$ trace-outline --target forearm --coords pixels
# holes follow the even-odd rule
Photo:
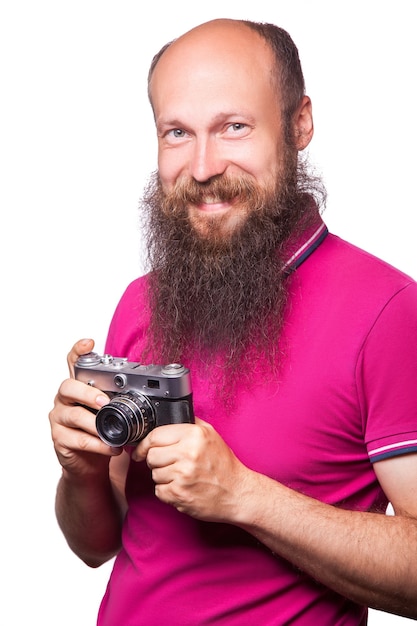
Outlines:
[[[76,555],[91,567],[97,567],[111,558],[119,551],[121,543],[121,531],[123,519],[122,513],[118,505],[109,479],[78,479],[64,471],[58,485],[56,499],[56,514],[59,525],[70,547]]]
[[[293,491],[264,476],[252,473],[238,499],[245,504],[239,507],[238,524],[256,537],[275,553],[283,557],[327,586],[360,604],[414,618],[417,618],[417,569],[416,562],[417,538],[417,525],[416,520],[403,516],[396,517],[377,514],[348,511],[327,505]]]

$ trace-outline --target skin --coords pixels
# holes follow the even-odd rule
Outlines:
[[[183,424],[158,427],[136,447],[133,458],[136,462],[145,460],[152,472],[156,497],[186,514],[203,520],[233,524],[252,534],[272,550],[326,585],[358,603],[417,619],[417,455],[412,454],[379,462],[374,465],[377,477],[395,512],[395,516],[341,510],[298,493],[244,466],[210,425],[198,419],[195,425]],[[217,174],[246,172],[262,185],[268,185],[280,167],[280,156],[283,139],[279,107],[265,68],[270,66],[272,57],[264,42],[246,27],[225,21],[216,21],[197,28],[175,42],[162,57],[150,85],[158,135],[160,176],[166,189],[171,188],[179,177],[192,176],[202,182]],[[61,384],[50,417],[54,446],[63,469],[57,492],[56,506],[57,518],[72,550],[90,566],[98,566],[116,554],[121,546],[120,534],[125,512],[124,485],[127,464],[125,453],[108,447],[96,436],[93,414],[76,404],[80,403],[97,409],[109,400],[100,391],[73,379],[73,365],[78,356],[93,349],[93,340],[82,340],[75,345],[68,356],[70,378]],[[189,211],[197,231],[205,235],[207,217],[223,216],[225,238],[244,218],[237,198],[226,204],[215,198],[209,198],[200,206],[190,206]],[[294,117],[294,133],[297,150],[307,146],[313,133],[310,100],[305,97]]]
[[[273,65],[272,51],[260,37],[246,27],[229,26],[224,20],[211,23],[205,39],[201,41],[200,29],[196,29],[180,41],[173,44],[160,60],[151,79],[150,90],[158,138],[158,170],[164,190],[170,191],[179,179],[191,177],[202,184],[217,175],[226,174],[232,175],[248,174],[260,185],[266,187],[273,185],[280,171],[284,140],[278,97],[264,68]],[[206,232],[207,218],[222,218],[225,236],[244,219],[244,213],[240,210],[238,197],[231,202],[208,196],[203,204],[189,206],[189,215],[196,230],[202,234]],[[294,118],[294,133],[296,137],[296,149],[301,150],[307,146],[314,134],[310,99],[305,96]]]

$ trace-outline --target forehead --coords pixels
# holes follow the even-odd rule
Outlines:
[[[259,34],[243,24],[224,21],[219,21],[194,29],[171,44],[161,57],[154,70],[150,83],[150,94],[154,108],[158,109],[182,100],[195,97],[208,98],[212,95],[221,93],[225,102],[229,98],[248,98],[260,90],[272,92],[273,86],[273,74],[274,58],[270,47]]]

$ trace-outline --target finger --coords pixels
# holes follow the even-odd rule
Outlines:
[[[152,432],[143,439],[141,440],[132,453],[132,460],[139,462],[147,459],[149,451],[152,446],[151,437]]]
[[[141,461],[147,458],[147,457],[151,448],[163,448],[177,444],[185,436],[186,430],[190,427],[194,427],[194,424],[169,424],[167,425],[159,426],[151,431],[138,445],[132,454],[132,459],[136,461]]]
[[[95,422],[98,409],[109,401],[107,397],[96,389],[82,383],[73,379],[68,379],[61,384],[58,394],[55,399],[54,406],[49,414],[50,425],[53,430],[62,426],[66,428],[82,430],[97,437]]]
[[[97,411],[109,402],[109,397],[102,391],[94,387],[72,378],[69,378],[62,382],[59,388],[58,393],[55,399],[55,406],[60,404],[69,406],[80,405],[91,408],[92,410]]]
[[[74,377],[74,365],[77,360],[80,356],[89,352],[93,350],[94,346],[94,340],[87,338],[86,339],[82,339],[76,342],[68,354],[67,359],[68,364],[71,377]]]
[[[172,471],[170,467],[165,467],[161,468],[152,468],[152,478],[153,482],[157,485],[170,484],[174,479]]]
[[[71,406],[61,405],[57,418],[55,421],[66,428],[80,430],[95,436],[97,436],[97,432],[95,424],[96,420],[95,414],[82,406]]]
[[[96,428],[96,414],[80,405],[66,405],[57,401],[55,406],[51,411],[49,415],[51,426],[52,437],[56,450],[62,454],[66,449],[69,453],[76,450],[84,452],[92,452],[106,455],[108,456],[121,453],[119,449],[114,449],[102,442],[98,435]]]
[[[105,444],[101,440],[96,434],[87,432],[88,431],[62,426],[58,426],[52,430],[52,436],[55,450],[60,460],[61,465],[66,466],[70,464],[76,463],[80,453],[85,460],[85,455],[93,455],[93,459],[97,455],[104,457],[116,456],[121,454],[123,448],[113,448]],[[94,464],[98,461],[92,461]]]
[[[166,467],[171,466],[179,460],[179,452],[178,447],[174,444],[169,446],[159,447],[151,447],[148,452],[146,458],[146,463],[150,469],[154,469]]]

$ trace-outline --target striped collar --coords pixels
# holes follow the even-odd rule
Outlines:
[[[293,253],[285,264],[284,270],[288,275],[295,271],[316,249],[324,240],[328,234],[328,228],[319,216],[317,222],[309,229],[305,232],[301,240],[298,241],[298,245],[295,252]]]

